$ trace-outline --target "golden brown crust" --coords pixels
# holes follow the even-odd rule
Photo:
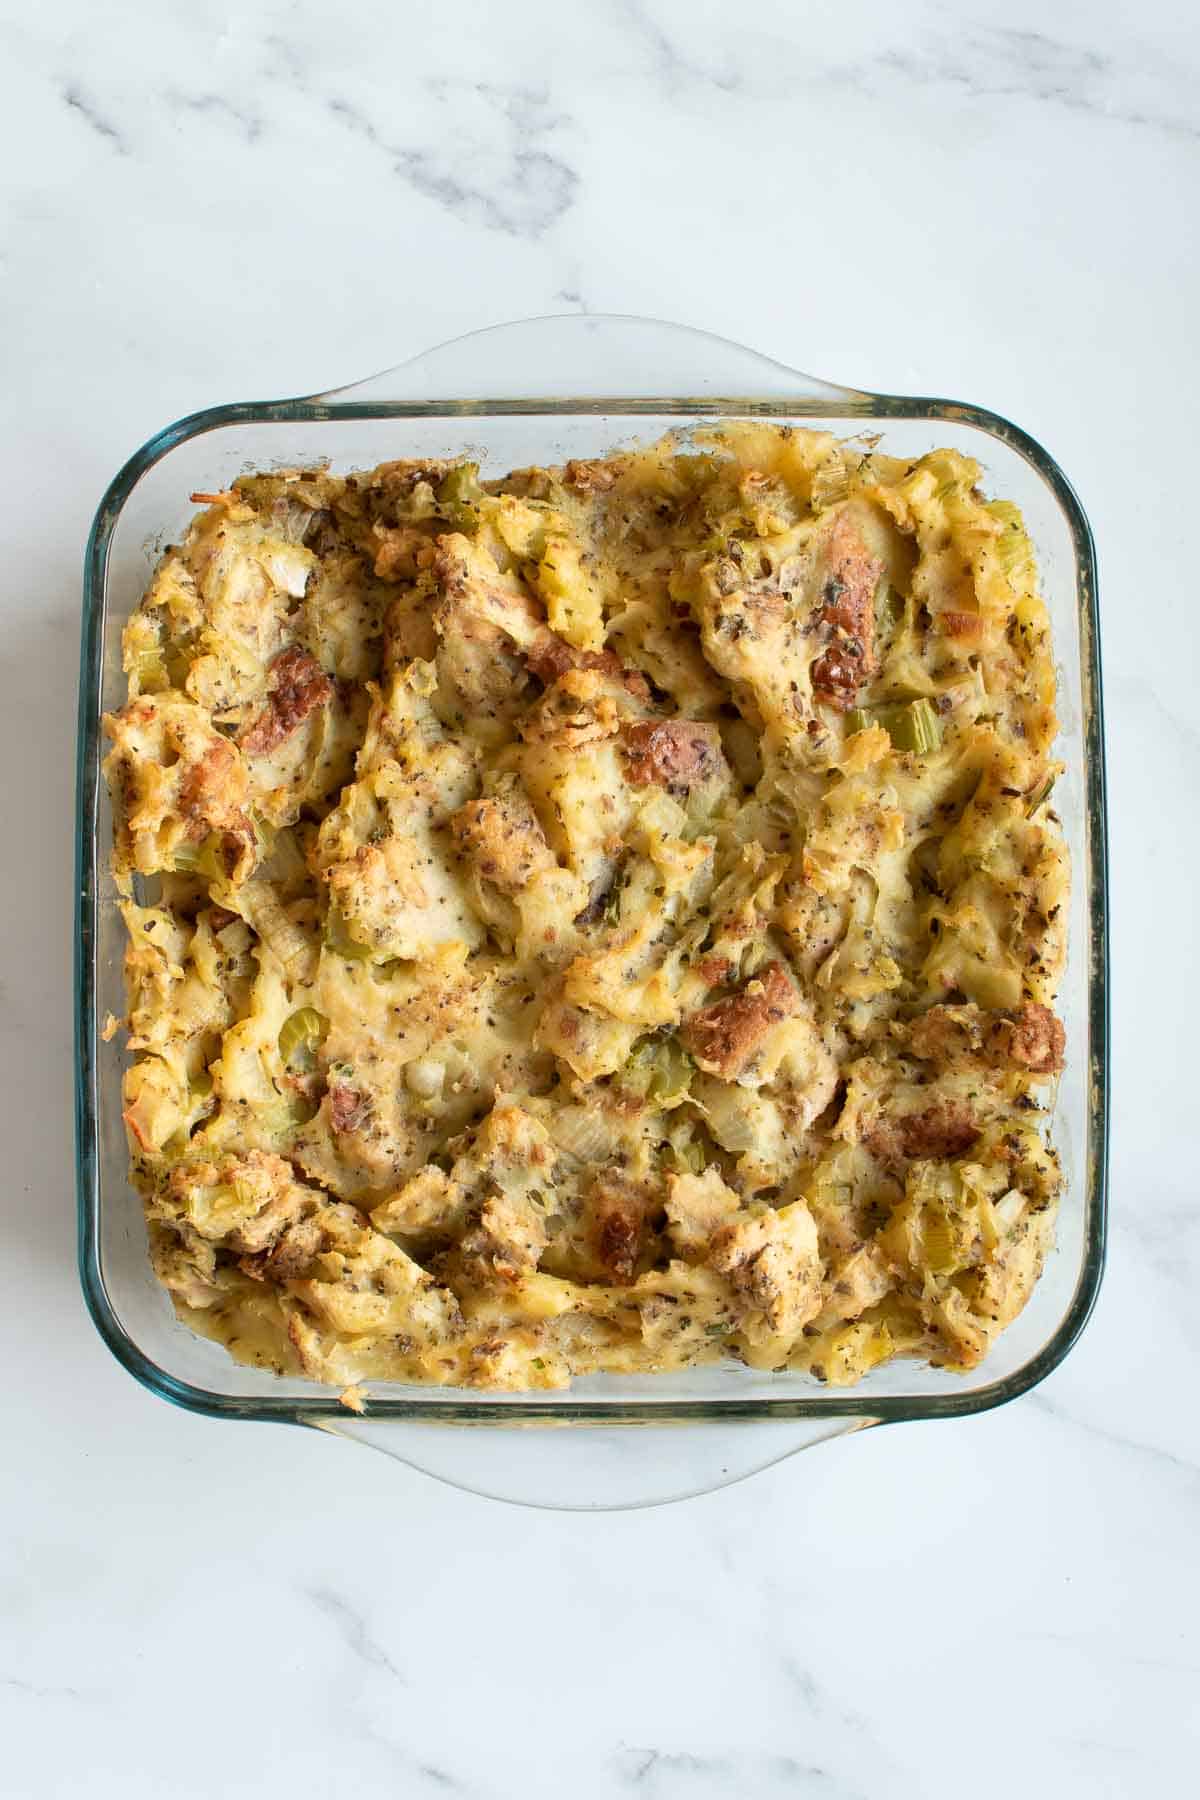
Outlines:
[[[949,1067],[964,1065],[972,1066],[981,1059],[985,1040],[987,1015],[977,1005],[957,1006],[938,1004],[929,1008],[909,1024],[907,1031],[907,1049],[917,1058]]]
[[[765,1209],[753,1217],[719,1228],[713,1236],[709,1259],[712,1267],[729,1276],[734,1289],[752,1313],[760,1314],[767,1330],[773,1333],[796,1332],[818,1311],[821,1301],[821,1268],[816,1227],[803,1201],[778,1210]]]
[[[716,988],[727,984],[733,980],[737,972],[737,964],[731,957],[724,955],[708,955],[698,959],[695,966],[698,973],[709,988]]]
[[[938,626],[943,635],[964,640],[982,637],[983,621],[979,613],[962,611],[951,609],[944,609],[937,616]]]
[[[271,666],[268,676],[268,695],[265,705],[239,737],[239,744],[244,753],[257,755],[271,752],[301,726],[312,711],[328,702],[333,693],[333,685],[310,654],[296,645],[279,654]]]
[[[581,493],[590,494],[608,492],[619,478],[620,467],[607,459],[571,459],[564,466],[563,475],[564,483]]]
[[[712,1003],[686,1017],[680,1028],[679,1037],[701,1068],[732,1081],[746,1068],[767,1031],[799,1010],[799,994],[781,963],[775,961],[747,981],[736,993]]]
[[[963,1098],[940,1097],[929,1106],[921,1110],[880,1118],[864,1136],[864,1143],[882,1162],[894,1164],[904,1160],[933,1158],[946,1159],[960,1156],[973,1147],[980,1134],[981,1126],[969,1102]]]
[[[547,628],[526,651],[526,661],[531,672],[546,685],[550,686],[570,670],[594,670],[617,681],[632,695],[643,700],[649,700],[651,690],[640,672],[625,666],[614,653],[609,651],[595,652],[577,648]]]
[[[719,766],[721,756],[719,734],[715,727],[683,719],[647,720],[626,723],[623,733],[629,778],[635,786],[659,785],[672,792],[686,792],[708,779]]]
[[[339,1134],[353,1132],[361,1126],[367,1115],[368,1105],[364,1096],[354,1087],[339,1081],[331,1081],[328,1092],[329,1098],[329,1110],[332,1129]]]
[[[453,816],[451,827],[456,842],[470,855],[479,873],[506,893],[519,894],[535,873],[554,866],[554,861],[540,827],[532,813],[522,814],[493,797],[467,803]]]
[[[1063,1067],[1065,1028],[1049,1007],[1028,1000],[1013,1012],[987,1011],[974,1005],[936,1005],[912,1022],[907,1033],[908,1047],[914,1056],[947,1067],[972,1067],[1019,1071],[1040,1075],[1056,1074]]]
[[[233,746],[218,739],[185,773],[180,784],[179,811],[189,838],[197,841],[210,832],[225,833],[248,851],[254,840],[253,828],[243,805],[246,789],[245,773]]]
[[[420,572],[423,554],[430,549],[429,535],[414,526],[388,527],[379,524],[375,529],[374,572],[379,579],[391,583],[416,580]]]
[[[840,512],[834,522],[828,547],[828,568],[816,621],[829,644],[812,666],[813,693],[843,712],[855,704],[859,689],[876,673],[878,666],[874,648],[874,600],[883,565],[870,555],[850,520]]]
[[[1027,1001],[1015,1013],[1004,1034],[1007,1038],[1008,1055],[1012,1062],[1032,1073],[1044,1075],[1061,1071],[1064,1062],[1065,1029],[1062,1023],[1047,1006]]]
[[[324,1243],[324,1230],[319,1220],[313,1217],[299,1221],[285,1229],[272,1248],[255,1254],[240,1257],[237,1264],[241,1272],[258,1281],[284,1282],[302,1276]]]
[[[598,1262],[612,1281],[625,1284],[632,1280],[637,1269],[646,1217],[646,1196],[643,1190],[621,1177],[618,1172],[611,1172],[598,1178],[593,1188],[591,1202],[593,1249]]]

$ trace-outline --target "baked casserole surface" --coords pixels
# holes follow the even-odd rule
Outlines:
[[[898,462],[864,440],[749,422],[482,483],[474,463],[400,461],[348,476],[307,469],[249,475],[204,502],[181,545],[167,550],[123,637],[129,702],[105,720],[116,831],[113,866],[128,931],[125,1120],[155,1268],[182,1318],[244,1360],[341,1386],[380,1379],[506,1389],[562,1388],[574,1374],[660,1372],[729,1358],[845,1384],[897,1354],[966,1370],[1027,1301],[1051,1243],[1061,1174],[1045,1128],[1064,1040],[1053,1006],[1065,954],[1067,858],[1052,808],[1055,672],[1033,555],[1017,509],[981,494],[979,466],[951,450]]]

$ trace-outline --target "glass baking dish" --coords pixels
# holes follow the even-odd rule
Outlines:
[[[588,1508],[649,1504],[724,1484],[819,1440],[879,1423],[979,1413],[1029,1389],[1057,1365],[1083,1328],[1096,1296],[1104,1262],[1107,1116],[1106,822],[1095,558],[1088,522],[1068,482],[1049,454],[1019,428],[982,409],[951,401],[878,395],[827,385],[714,336],[645,319],[570,316],[523,321],[464,337],[353,387],[298,400],[222,406],[187,417],[153,437],[116,475],[99,506],[87,550],[84,586],[77,779],[76,1106],[80,1269],[84,1293],[97,1328],[119,1361],[155,1393],[193,1411],[227,1419],[302,1424],[360,1440],[468,1489],[533,1504]],[[902,1362],[884,1366],[852,1390],[825,1389],[803,1374],[764,1374],[736,1366],[641,1378],[589,1377],[564,1394],[500,1394],[373,1384],[360,1417],[344,1408],[335,1390],[241,1366],[180,1323],[150,1270],[140,1201],[128,1183],[120,1095],[123,1049],[99,1036],[106,1013],[123,1014],[123,931],[107,866],[112,822],[101,776],[100,714],[124,701],[119,636],[161,550],[191,517],[190,491],[222,489],[242,470],[327,460],[339,471],[398,457],[471,454],[493,475],[523,464],[600,455],[620,444],[725,416],[795,420],[844,435],[878,433],[884,452],[907,457],[945,443],[982,463],[986,489],[1020,504],[1038,554],[1059,664],[1062,778],[1054,794],[1073,860],[1070,953],[1061,1006],[1068,1046],[1053,1128],[1067,1176],[1055,1250],[1031,1301],[978,1370],[962,1375]]]

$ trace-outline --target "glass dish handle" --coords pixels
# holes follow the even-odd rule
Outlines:
[[[752,403],[812,403],[814,409],[866,400],[865,394],[819,380],[714,334],[649,318],[599,314],[572,314],[525,319],[480,330],[441,344],[373,377],[311,397],[310,404],[424,407],[436,402],[439,410],[469,414],[484,402],[565,405],[608,399],[685,401],[703,411],[705,400],[730,399]]]
[[[736,1483],[804,1450],[882,1422],[870,1416],[848,1415],[805,1419],[607,1426],[542,1423],[522,1426],[453,1426],[373,1419],[368,1415],[313,1421],[315,1428],[376,1450],[465,1492],[535,1508],[585,1512],[636,1509],[689,1498]]]

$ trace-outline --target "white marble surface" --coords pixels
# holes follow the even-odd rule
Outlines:
[[[1196,914],[1200,605],[1187,531],[1200,304],[1200,17],[1172,0],[879,5],[693,0],[358,5],[343,28],[324,4],[0,4],[2,537],[5,958],[0,1073],[6,1155],[0,1343],[8,1395],[0,1488],[0,1708],[5,1792],[24,1797],[405,1796],[887,1797],[1180,1795],[1194,1790],[1197,1751],[1200,1263],[1194,1058],[1197,952],[1169,923]],[[974,1422],[867,1432],[708,1499],[641,1515],[541,1516],[467,1498],[364,1452],[279,1428],[223,1426],[182,1415],[134,1386],[97,1340],[76,1291],[70,1140],[69,847],[80,553],[94,503],[119,460],[167,419],[223,399],[311,390],[360,376],[441,338],[497,319],[576,307],[657,314],[707,326],[835,379],[900,391],[961,393],[1023,422],[1058,454],[1092,512],[1102,563],[1114,850],[1116,1097],[1110,1273],[1094,1324],[1062,1370],[1030,1397]]]

